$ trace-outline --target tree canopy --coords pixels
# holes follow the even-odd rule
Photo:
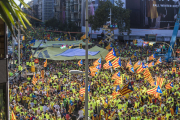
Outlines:
[[[118,27],[120,33],[124,32],[128,32],[129,35],[130,33],[130,10],[123,8],[123,4],[125,4],[120,0],[117,1],[119,2],[116,2],[116,5],[114,5],[108,0],[105,2],[100,1],[100,5],[95,12],[95,15],[89,17],[89,23],[90,23],[93,30],[97,30],[102,27],[109,21],[110,21],[110,18],[108,18],[110,13],[110,8],[112,12],[111,20],[111,23],[117,23]]]

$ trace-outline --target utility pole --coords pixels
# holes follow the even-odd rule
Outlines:
[[[20,27],[18,25],[18,64],[20,67]]]
[[[15,39],[13,35],[12,37],[12,52],[13,64],[12,68],[14,68],[14,58],[15,60],[14,54],[14,50],[15,52],[14,48],[14,44],[15,40],[13,39]],[[14,34],[15,36],[15,27],[13,27]]]
[[[88,65],[88,0],[86,0],[86,21],[85,19],[86,23],[86,45],[85,50],[86,48],[85,64],[85,120],[88,120],[88,68],[89,70]]]

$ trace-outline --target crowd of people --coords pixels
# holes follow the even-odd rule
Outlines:
[[[103,69],[103,67],[98,71],[97,75],[93,76],[89,72],[88,78],[89,92],[88,112],[88,116],[89,120],[178,120],[180,117],[180,89],[179,80],[180,72],[178,62],[176,65],[177,70],[174,72],[172,71],[173,63],[162,60],[162,63],[153,66],[148,68],[155,82],[160,77],[164,79],[161,87],[162,93],[157,96],[153,94],[148,94],[147,91],[157,86],[149,83],[144,77],[143,72],[139,74],[131,72],[126,65],[131,60],[132,67],[139,61],[145,64],[152,62],[147,60],[147,57],[154,53],[154,47],[149,46],[145,47],[138,47],[133,45],[129,45],[126,43],[122,44],[114,42],[113,47],[117,49],[118,56],[121,60],[122,67],[115,69]],[[85,71],[85,65],[79,66],[77,60],[65,61],[55,61],[47,60],[47,67],[44,67],[44,60],[40,60],[39,65],[39,71],[36,72],[37,83],[33,83],[34,76],[27,76],[27,80],[16,81],[12,82],[9,87],[10,99],[10,109],[15,115],[17,120],[83,120],[85,115],[85,95],[80,92],[81,89],[85,88],[85,74],[70,74],[69,70],[78,70]],[[124,95],[118,94],[114,97],[113,93],[122,90],[125,85],[130,84],[132,85],[133,91]],[[111,77],[119,71],[122,78],[122,84],[119,84],[119,90],[117,91],[117,85],[113,85],[115,80]],[[173,87],[170,89],[166,89],[165,85],[173,81]],[[12,77],[17,71],[10,69],[9,72]],[[89,66],[93,66],[94,60],[89,60]],[[107,62],[102,57],[101,66]],[[133,56],[135,52],[137,56]],[[159,57],[154,60],[156,62]],[[26,66],[30,70],[29,66]]]

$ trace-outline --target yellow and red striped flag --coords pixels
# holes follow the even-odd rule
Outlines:
[[[149,78],[151,75],[151,74],[148,68],[144,71],[144,73],[143,74],[145,78]]]
[[[139,61],[134,64],[134,69],[137,69],[141,64],[141,62]]]
[[[81,95],[83,94],[84,96],[85,92],[85,88],[81,88],[79,92],[80,96]]]
[[[153,53],[150,57],[149,55],[149,61],[150,61],[155,59],[155,55]]]
[[[157,87],[154,88],[147,91],[147,94],[155,94],[157,90]]]
[[[11,119],[12,120],[16,120],[16,117],[13,111],[12,110]]]
[[[151,75],[149,78],[144,78],[152,85],[150,86],[154,86],[154,81]]]
[[[34,74],[32,82],[35,86],[37,82],[36,74]]]
[[[44,67],[47,67],[47,58],[44,62]]]
[[[120,77],[120,72],[116,72],[112,77],[112,79],[116,79]]]
[[[166,90],[167,89],[170,89],[174,87],[173,84],[173,82],[171,82],[165,85]]]
[[[124,86],[123,89],[122,89],[119,91],[122,96],[123,96],[128,93],[132,93],[130,92],[134,91],[132,86],[130,82]]]
[[[162,63],[161,57],[156,61],[155,65],[158,65],[156,64]]]
[[[112,63],[114,69],[117,68],[121,67],[121,59],[120,58],[116,58]]]
[[[80,66],[83,64],[82,60],[79,60],[78,63],[79,67]]]
[[[126,66],[127,68],[132,66],[131,60],[130,59]]]
[[[142,65],[138,68],[136,72],[139,73],[143,72],[146,67],[142,61]]]
[[[114,49],[113,49],[106,55],[105,59],[106,61],[110,61],[115,58],[116,58],[116,54]]]
[[[147,65],[149,66],[147,67],[153,67],[154,65],[154,61],[153,61]]]
[[[112,67],[112,65],[111,61],[109,61],[103,65],[104,70],[105,69],[108,69]]]
[[[122,76],[118,78],[117,78],[114,83],[114,85],[118,85],[122,84]]]
[[[96,66],[100,64],[101,64],[101,58],[98,59],[92,63],[94,64],[92,65]]]

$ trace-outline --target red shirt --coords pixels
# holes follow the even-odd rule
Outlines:
[[[66,114],[66,120],[69,120],[70,118],[69,114]]]

